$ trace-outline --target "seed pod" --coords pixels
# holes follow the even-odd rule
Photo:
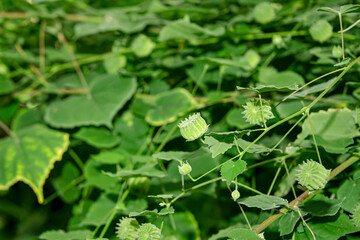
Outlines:
[[[306,162],[302,163],[299,167],[297,174],[297,179],[299,183],[300,184],[310,190],[315,190],[324,188],[329,178],[330,174],[330,170],[328,170],[322,165],[312,160],[307,160]]]
[[[360,227],[360,204],[353,210],[353,214],[351,215],[351,219],[353,223],[356,227]]]
[[[138,231],[138,240],[159,240],[161,236],[161,232],[159,228],[154,225],[150,223],[146,223],[141,225]]]
[[[182,162],[180,166],[178,166],[179,173],[184,176],[185,175],[189,174],[192,170],[192,169],[191,165],[187,162],[186,163]]]
[[[231,195],[234,201],[236,201],[240,196],[240,194],[238,190],[233,190],[235,191],[232,191]]]
[[[195,140],[203,135],[208,130],[208,126],[205,121],[200,115],[200,113],[196,113],[192,115],[191,115],[180,123],[178,126],[180,129],[181,134],[187,141],[191,141]]]
[[[246,101],[246,105],[243,105],[243,106],[245,110],[243,111],[244,117],[246,120],[248,122],[255,125],[263,125],[263,122],[275,117],[271,111],[271,108],[266,101],[262,100],[262,102],[261,103],[259,99],[254,99],[247,102]]]
[[[117,225],[116,230],[117,237],[121,240],[135,240],[138,238],[138,234],[139,224],[135,218],[131,218],[123,217]]]

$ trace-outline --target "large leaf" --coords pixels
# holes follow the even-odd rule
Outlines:
[[[61,132],[50,129],[43,125],[36,124],[29,127],[14,132],[15,137],[7,137],[1,140],[0,141],[0,189],[5,190],[18,181],[23,181],[31,187],[37,196],[39,203],[42,203],[44,199],[42,188],[55,162],[61,160],[63,154],[66,150],[69,144],[69,135]]]
[[[111,128],[111,123],[114,116],[132,96],[136,88],[136,81],[132,78],[120,78],[115,75],[101,75],[92,79],[89,85],[89,94],[68,97],[62,100],[59,100],[53,103],[46,109],[45,116],[45,120],[52,126],[64,128],[71,128],[86,125],[105,125]]]
[[[180,116],[184,114],[192,109],[195,103],[193,98],[191,94],[186,90],[181,88],[177,88],[170,91],[164,92],[157,95],[156,96],[153,103],[153,108],[148,111],[145,118],[148,123],[154,126],[160,126],[169,123],[173,122]]]
[[[205,144],[209,146],[209,148],[212,153],[212,157],[214,158],[220,154],[223,154],[233,146],[233,143],[220,142],[215,138],[211,136],[205,136],[204,141]]]
[[[331,199],[323,195],[317,195],[309,201],[304,204],[301,208],[304,212],[309,213],[313,216],[332,216],[336,214],[339,210],[342,205],[342,201],[337,199]]]
[[[300,144],[307,137],[312,135],[312,130],[315,137],[316,143],[324,148],[327,152],[332,153],[345,153],[347,150],[347,146],[353,143],[353,137],[360,135],[356,128],[353,112],[347,109],[337,110],[331,109],[327,111],[322,111],[315,113],[310,114],[310,120],[308,119],[305,120],[302,126],[302,132],[298,136],[298,138],[295,143]]]
[[[343,201],[342,208],[348,212],[352,212],[357,204],[360,202],[360,181],[352,182],[349,180],[345,180],[343,184],[337,189],[337,195],[338,199],[342,199]]]
[[[110,148],[116,146],[119,142],[120,139],[115,135],[111,133],[108,129],[104,128],[94,127],[82,127],[80,130],[73,135],[76,138],[80,139],[84,141],[90,145],[99,148]]]
[[[274,196],[266,195],[256,195],[258,196],[253,196],[238,200],[238,202],[245,205],[249,207],[255,207],[260,208],[263,210],[267,210],[276,208],[282,206],[286,206],[288,205],[288,201],[282,198]]]

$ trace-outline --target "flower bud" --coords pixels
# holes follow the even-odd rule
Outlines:
[[[191,115],[180,123],[178,126],[180,129],[181,134],[187,141],[191,141],[195,140],[203,135],[208,130],[208,126],[205,121],[200,115],[200,113],[196,113],[192,115]]]
[[[192,168],[188,162],[184,163],[182,162],[180,166],[178,166],[179,172],[181,175],[185,175],[189,174],[192,170]]]
[[[232,197],[235,202],[240,196],[240,194],[238,190],[234,190],[231,194]]]

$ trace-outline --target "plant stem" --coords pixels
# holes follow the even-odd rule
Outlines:
[[[339,14],[340,33],[341,35],[342,53],[342,59],[346,58],[345,57],[344,52],[344,40],[343,31],[342,20],[342,16],[340,12],[339,12],[338,16]]]
[[[0,120],[0,127],[7,135],[12,137],[15,138],[16,138],[15,134],[11,131],[9,127]]]

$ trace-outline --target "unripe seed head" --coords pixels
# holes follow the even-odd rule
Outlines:
[[[302,163],[299,167],[297,174],[297,179],[299,183],[300,184],[310,190],[315,190],[324,188],[329,178],[330,174],[330,170],[328,170],[322,165],[312,160],[307,160],[306,162]]]
[[[146,223],[141,225],[138,231],[138,240],[159,240],[161,237],[161,232],[159,228],[154,225],[150,223]]]
[[[138,237],[138,232],[139,224],[135,218],[131,218],[123,217],[117,225],[116,230],[117,237],[121,240],[136,240]]]
[[[180,123],[178,126],[180,129],[181,134],[187,141],[191,141],[195,140],[205,134],[208,129],[208,126],[205,121],[200,115],[200,113],[196,113],[192,115],[191,115]]]
[[[360,227],[360,204],[353,210],[353,214],[351,215],[351,219],[353,223],[356,227]]]

